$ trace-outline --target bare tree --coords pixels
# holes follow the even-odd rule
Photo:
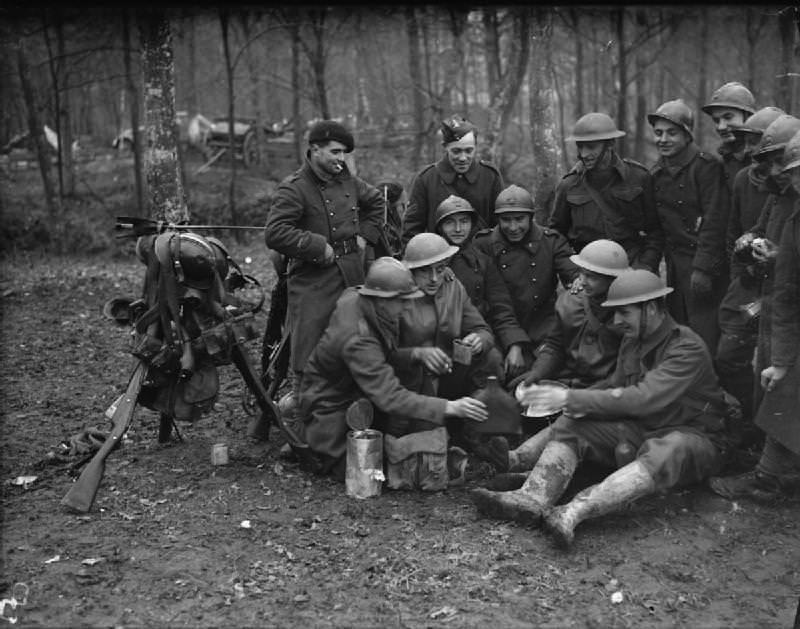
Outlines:
[[[406,32],[408,41],[409,61],[409,68],[412,90],[413,116],[415,132],[411,157],[411,167],[415,172],[419,167],[421,160],[425,129],[425,119],[422,80],[422,67],[419,46],[419,40],[420,36],[416,10],[412,5],[407,5],[405,9]]]
[[[219,19],[221,30],[223,51],[225,63],[228,103],[228,148],[230,172],[228,203],[231,223],[235,225],[239,224],[238,212],[236,206],[236,175],[237,171],[236,154],[235,111],[235,101],[234,68],[230,50],[229,34],[230,26],[230,13],[222,7],[219,12]]]
[[[796,55],[795,46],[796,32],[800,27],[800,10],[796,7],[792,6],[781,10],[778,17],[778,23],[781,45],[781,57],[780,72],[777,77],[776,94],[776,104],[786,111],[793,111],[793,86],[798,77],[794,64]]]
[[[175,120],[175,100],[174,61],[170,25],[165,12],[157,10],[150,10],[140,15],[139,28],[141,38],[144,91],[145,131],[147,148],[144,154],[144,168],[149,191],[150,213],[154,218],[175,223],[188,222],[189,214],[186,196],[181,177],[178,155],[178,141]]]
[[[130,35],[131,23],[128,8],[122,10],[123,61],[124,65],[127,100],[129,104],[132,135],[135,189],[136,195],[136,205],[139,215],[144,214],[144,188],[142,178],[142,147],[139,117],[139,94],[134,77],[132,66],[131,33]]]

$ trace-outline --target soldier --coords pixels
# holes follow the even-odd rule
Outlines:
[[[760,274],[756,273],[757,266],[752,259],[747,263],[738,256],[732,258],[734,246],[739,237],[753,228],[769,196],[766,179],[769,173],[769,163],[763,161],[753,163],[741,169],[734,178],[726,240],[726,249],[731,265],[731,281],[719,309],[720,337],[715,356],[715,367],[722,386],[742,403],[744,418],[751,419],[755,410],[754,401],[753,354],[756,346],[757,328],[749,315],[747,306],[758,301],[760,290]],[[765,107],[748,118],[746,123],[734,129],[734,134],[742,138],[745,153],[749,159],[759,142],[766,127],[784,112],[776,107]],[[746,442],[756,435],[743,435]]]
[[[466,199],[451,195],[440,204],[435,213],[435,230],[451,245],[460,248],[449,260],[449,266],[466,290],[472,302],[489,325],[504,352],[505,358],[499,358],[503,363],[506,378],[514,378],[524,367],[523,349],[530,342],[526,333],[517,322],[508,289],[492,259],[485,253],[476,249],[472,240],[477,217],[475,211]]]
[[[766,431],[766,439],[760,459],[755,469],[737,476],[711,479],[709,483],[712,490],[728,499],[749,498],[760,500],[776,498],[800,488],[800,415],[796,412],[800,401],[800,378],[798,368],[800,337],[798,325],[800,318],[800,213],[795,210],[784,224],[775,266],[775,281],[772,308],[772,323],[770,336],[771,354],[767,362],[769,366],[760,372],[761,384],[767,391],[758,413],[757,424]],[[786,144],[782,157],[782,173],[789,176],[796,196],[800,194],[800,131]]]
[[[706,343],[712,352],[716,349],[719,337],[718,308],[728,285],[728,265],[725,253],[725,235],[729,210],[729,194],[721,161],[698,148],[693,141],[693,114],[683,100],[673,100],[663,104],[647,118],[653,129],[660,158],[652,168],[656,206],[666,237],[665,254],[668,284],[676,290],[666,299],[671,314],[678,323],[689,325]]]
[[[469,398],[450,401],[436,397],[417,394],[403,387],[389,363],[389,357],[398,347],[399,339],[397,322],[406,300],[416,300],[424,294],[415,286],[410,272],[401,262],[384,256],[372,264],[362,286],[346,288],[337,303],[328,327],[309,358],[300,383],[300,412],[305,422],[302,437],[316,456],[317,464],[316,472],[322,474],[332,472],[340,479],[344,478],[344,461],[347,429],[346,414],[360,413],[372,416],[372,404],[381,412],[420,419],[435,425],[442,425],[447,417],[464,418],[480,421],[486,420],[486,410],[482,402]]]
[[[600,239],[587,244],[578,255],[571,256],[571,260],[580,268],[582,292],[565,291],[559,295],[555,307],[557,323],[545,340],[531,369],[510,384],[512,391],[520,381],[527,387],[544,379],[555,379],[573,388],[584,388],[593,386],[610,376],[615,366],[622,333],[613,325],[613,311],[602,306],[611,282],[625,271],[631,270],[624,248],[614,241]],[[554,431],[554,425],[550,425],[531,437],[510,453],[506,442],[495,439],[492,443],[499,471],[522,472],[531,470]],[[519,478],[497,478],[495,489],[509,482],[513,482]],[[504,444],[507,453],[504,457],[500,450]]]
[[[305,161],[302,167],[280,183],[272,199],[265,230],[265,239],[267,246],[291,258],[288,268],[288,307],[287,320],[291,336],[291,369],[296,383],[312,350],[320,339],[339,296],[345,287],[363,284],[366,244],[374,246],[380,239],[384,206],[382,196],[377,189],[349,173],[343,157],[354,149],[353,136],[343,125],[331,120],[324,120],[313,125],[309,132]]]
[[[493,226],[496,222],[493,215],[494,201],[504,185],[500,172],[490,163],[477,159],[477,128],[462,116],[452,116],[440,124],[445,154],[439,162],[426,166],[412,181],[408,207],[403,223],[403,244],[407,243],[416,233],[435,231],[434,213],[439,204],[450,195],[456,195],[467,200],[477,213],[478,224],[480,228]]]
[[[611,284],[604,306],[615,310],[614,321],[622,327],[624,335],[614,373],[607,382],[609,388],[563,389],[551,386],[530,387],[520,402],[563,409],[568,418],[557,429],[521,489],[502,493],[476,489],[472,494],[480,511],[495,517],[536,525],[542,521],[561,546],[569,547],[574,538],[574,527],[585,519],[607,514],[640,497],[678,485],[699,482],[719,469],[728,444],[724,418],[727,411],[724,393],[718,384],[707,348],[695,332],[676,323],[668,313],[663,298],[674,289],[665,287],[658,276],[646,270],[632,270],[617,277]],[[580,492],[567,504],[553,508],[570,481],[581,460],[588,460],[615,468],[615,453],[621,441],[630,445],[636,457],[599,483]]]
[[[755,99],[749,89],[739,82],[729,82],[716,89],[710,100],[701,110],[712,118],[716,130],[722,141],[718,149],[723,161],[726,179],[731,188],[736,174],[750,163],[743,138],[734,132],[737,127],[741,127],[750,116],[755,113]]]
[[[606,114],[594,112],[583,116],[574,124],[573,135],[566,139],[577,144],[578,162],[557,186],[549,227],[556,229],[566,236],[575,251],[581,251],[589,242],[603,238],[616,241],[624,247],[633,267],[649,269],[657,273],[663,251],[664,235],[654,203],[652,179],[646,167],[632,160],[620,158],[615,149],[615,139],[625,135]]]
[[[524,354],[526,368],[531,364],[535,348],[539,346],[555,324],[555,310],[556,292],[559,279],[563,285],[569,287],[579,274],[579,269],[569,258],[574,252],[564,236],[556,230],[538,225],[533,219],[534,207],[531,195],[520,186],[512,185],[503,190],[496,198],[494,212],[499,223],[495,227],[477,232],[474,238],[476,248],[490,255],[494,260],[507,286],[511,296],[517,321],[528,336],[531,350],[525,349]]]

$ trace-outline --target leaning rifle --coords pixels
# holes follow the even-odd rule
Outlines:
[[[132,420],[137,400],[147,368],[144,362],[139,361],[130,379],[125,393],[117,406],[112,419],[113,427],[110,434],[62,500],[61,504],[79,512],[88,512],[92,505],[102,479],[105,469],[105,460],[110,453],[117,445],[129,427]]]
[[[217,225],[196,225],[176,224],[165,221],[137,217],[125,216],[118,216],[116,220],[115,231],[121,232],[116,234],[116,238],[136,238],[147,235],[159,234],[168,230],[191,231],[216,229],[235,230],[255,230],[264,231],[264,226]]]

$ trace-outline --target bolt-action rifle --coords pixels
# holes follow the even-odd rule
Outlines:
[[[115,226],[116,238],[136,238],[147,235],[159,234],[168,230],[191,231],[219,229],[232,230],[264,230],[264,226],[217,225],[196,225],[176,224],[165,221],[129,216],[117,216]]]

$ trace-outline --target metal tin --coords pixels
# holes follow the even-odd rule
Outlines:
[[[211,460],[213,465],[217,466],[222,465],[226,465],[229,463],[228,450],[228,446],[223,443],[217,443],[212,446]]]
[[[346,466],[345,482],[346,486],[346,494],[351,497],[362,499],[380,495],[383,479],[383,434],[379,431],[372,429],[357,431],[349,431],[347,435]]]

